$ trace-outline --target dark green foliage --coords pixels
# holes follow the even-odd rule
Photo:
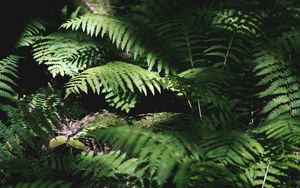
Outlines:
[[[295,149],[299,147],[299,137],[298,139],[300,132],[300,123],[298,119],[285,119],[281,120],[275,120],[263,126],[258,128],[257,132],[265,135],[265,139],[267,140],[271,140],[274,142],[283,143],[287,145],[292,148],[284,148],[287,150],[289,149],[292,153],[293,149]]]
[[[78,164],[77,162],[75,173],[80,173],[83,179],[87,177],[91,178],[93,181],[97,182],[102,178],[109,178],[107,177],[116,178],[120,174],[126,175],[135,176],[135,172],[139,162],[138,161],[137,159],[132,159],[126,160],[126,154],[122,154],[121,155],[119,151],[117,152],[114,151],[106,154],[100,153],[96,153],[98,154],[94,155],[93,152],[87,153],[83,153],[77,157]]]
[[[152,172],[150,173],[154,173],[153,170],[157,168],[155,178],[157,182],[160,186],[165,183],[175,167],[176,163],[183,158],[184,158],[185,154],[183,146],[177,141],[165,135],[155,134],[145,130],[136,128],[132,128],[125,126],[126,127],[111,128],[101,131],[93,131],[88,134],[97,139],[101,139],[101,141],[106,141],[111,144],[113,144],[115,149],[124,148],[126,152],[127,152],[135,156],[136,154],[142,161],[145,160],[150,162],[146,166],[146,168],[150,168]]]
[[[226,71],[218,69],[211,68],[193,68],[195,69],[190,69],[179,74],[177,78],[171,83],[172,87],[171,85],[172,90],[177,91],[179,95],[183,95],[193,103],[198,103],[196,102],[207,104],[211,103],[215,106],[222,110],[225,110],[225,107],[228,107],[228,104],[224,96],[222,96],[222,91],[224,91],[228,86],[231,79],[230,75],[227,71],[228,76],[225,75]]]
[[[7,186],[7,188],[54,188],[60,186],[58,187],[65,188],[71,188],[71,183],[66,182],[62,181],[52,180],[41,180],[31,183],[19,183],[14,186]]]
[[[131,94],[141,93],[147,96],[149,90],[153,95],[157,92],[160,92],[162,88],[164,88],[166,84],[160,76],[156,73],[148,71],[138,66],[130,64],[123,62],[110,62],[105,65],[92,68],[88,69],[84,71],[78,75],[72,78],[66,86],[66,96],[72,93],[79,93],[82,91],[88,93],[89,86],[94,94],[107,93],[106,98],[111,104],[117,108],[121,108],[121,110],[129,111],[135,104],[137,99]]]
[[[13,55],[0,60],[0,113],[4,115],[0,122],[0,186],[17,187],[239,187],[288,187],[299,187],[300,161],[300,101],[299,84],[300,34],[300,3],[290,0],[262,1],[229,0],[223,1],[170,0],[117,1],[103,1],[95,6],[95,2],[85,1],[86,7],[93,12],[84,13],[68,4],[62,9],[59,22],[37,21],[29,22],[14,49],[14,54],[21,54],[29,61],[47,68],[48,86],[32,91],[17,85],[19,75],[28,76],[26,71],[18,71],[20,56]],[[139,102],[146,107],[159,103],[162,109],[145,109],[146,114],[140,114],[136,107]]]
[[[256,75],[264,77],[257,85],[262,86],[268,85],[266,89],[258,94],[259,98],[268,97],[268,98],[273,97],[263,109],[262,112],[268,114],[266,121],[267,120],[271,120],[275,118],[282,117],[295,117],[299,115],[299,101],[300,97],[299,88],[299,82],[293,71],[293,67],[288,64],[290,64],[281,57],[279,53],[277,56],[274,52],[270,52],[262,50],[256,54],[254,54],[258,57],[255,61],[259,62],[255,69],[257,71]]]
[[[147,46],[150,45],[142,41],[148,40],[150,39],[145,38],[144,33],[136,26],[124,20],[110,16],[94,14],[88,14],[78,18],[69,21],[62,25],[62,27],[67,28],[72,28],[72,30],[81,30],[89,35],[94,36],[98,36],[100,33],[103,38],[106,33],[113,43],[119,48],[127,52],[132,52],[135,58],[139,55],[146,56],[150,71],[154,65],[157,64],[159,72],[161,71],[162,67],[164,67],[166,72],[168,72],[168,68],[166,63],[160,57],[160,53],[151,50],[152,46]]]
[[[111,151],[113,152],[104,153],[100,152],[96,153],[92,152],[84,152],[74,155],[76,154],[71,155],[61,154],[50,155],[46,161],[43,161],[43,167],[47,170],[51,169],[54,172],[67,176],[78,176],[79,180],[84,182],[89,179],[88,183],[95,187],[104,186],[111,183],[124,180],[129,177],[133,179],[133,180],[137,180],[138,175],[138,167],[140,163],[137,159],[133,158],[129,159],[127,158],[125,153],[120,153],[120,151]]]
[[[18,78],[17,73],[17,69],[18,65],[17,64],[20,57],[16,56],[10,56],[6,58],[1,60],[0,63],[0,96],[1,98],[5,98],[10,100],[14,100],[14,99],[13,95],[16,94],[14,89],[13,88],[15,85],[16,87],[16,81],[15,83],[14,79]]]

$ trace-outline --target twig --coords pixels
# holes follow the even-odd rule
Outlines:
[[[269,162],[265,173],[263,183],[262,182],[262,187],[260,188],[264,188],[267,177],[270,165],[270,162]]]
[[[226,64],[227,64],[228,57],[230,53],[231,49],[231,48],[235,34],[233,34],[230,41],[227,51],[227,52],[224,58],[223,69],[224,69]]]
[[[202,119],[202,112],[200,102],[198,98],[197,100],[198,106],[198,110],[200,119]]]

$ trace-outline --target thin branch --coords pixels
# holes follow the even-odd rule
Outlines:
[[[190,44],[190,39],[189,38],[186,30],[183,30],[184,35],[186,42],[186,46],[187,44],[188,51],[190,62],[192,67],[194,67],[194,63]]]
[[[188,104],[192,111],[193,111],[193,107],[191,102],[186,93],[183,95],[186,97]]]
[[[226,64],[227,64],[229,54],[230,54],[231,49],[233,41],[235,34],[232,35],[227,51],[227,52],[224,58],[223,69],[224,69]]]
[[[262,185],[262,187],[260,188],[264,188],[267,177],[269,171],[270,163],[270,161],[267,166],[266,173],[265,171],[264,179]]]
[[[198,98],[197,100],[198,106],[198,110],[200,119],[202,119],[202,112],[200,102]]]

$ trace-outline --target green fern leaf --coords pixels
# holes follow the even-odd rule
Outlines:
[[[282,56],[278,55],[271,51],[263,50],[256,54],[255,54],[257,66],[255,68],[256,76],[263,77],[261,81],[256,86],[265,86],[266,89],[262,91],[257,94],[260,98],[268,98],[268,102],[264,107],[260,113],[267,114],[266,122],[277,118],[292,117],[296,117],[300,115],[299,109],[300,105],[299,81],[295,74],[293,69],[290,65],[290,63],[284,60]]]
[[[72,186],[72,184],[61,180],[37,180],[39,181],[24,183],[19,183],[14,186],[10,185],[11,186],[6,186],[6,188],[54,188],[58,187],[63,188],[71,188]]]
[[[229,9],[230,10],[225,10],[218,12],[213,21],[213,25],[217,27],[219,27],[235,32],[243,34],[250,36],[257,36],[259,37],[262,33],[260,28],[262,20],[262,16],[254,12],[250,12],[246,13],[239,10]]]
[[[206,136],[204,138],[205,143],[202,145],[204,148],[206,154],[205,154],[208,159],[223,163],[224,164],[231,164],[245,166],[247,162],[251,161],[255,161],[255,156],[258,156],[262,154],[264,150],[263,148],[257,141],[246,134],[237,132],[228,132],[226,133],[217,133]]]
[[[159,73],[163,67],[166,73],[170,72],[169,71],[168,65],[166,60],[162,57],[158,50],[153,50],[152,44],[150,46],[144,41],[149,41],[149,39],[143,37],[144,33],[140,32],[140,29],[136,26],[128,21],[118,18],[104,15],[96,14],[86,14],[86,15],[70,20],[62,25],[61,27],[68,29],[69,27],[73,30],[81,30],[89,35],[94,36],[101,35],[102,38],[106,34],[117,47],[128,52],[132,52],[135,59],[139,56],[144,56],[148,64],[149,70],[152,70],[153,66],[157,64]]]
[[[65,76],[63,75],[73,76],[77,74],[81,71],[94,64],[99,60],[100,56],[100,47],[90,38],[82,34],[76,33],[55,33],[48,36],[42,37],[33,45],[33,56],[36,61],[40,64],[44,64],[48,66],[48,69],[54,78],[58,75]]]
[[[89,153],[82,153],[78,156],[76,160],[78,161],[76,167],[75,173],[82,173],[82,178],[86,178],[88,177],[93,179],[93,181],[99,181],[101,177],[102,178],[107,177],[116,177],[120,174],[127,175],[134,177],[139,163],[136,159],[126,159],[126,154],[121,154],[120,151],[114,151],[106,154],[100,153],[95,154],[91,152]]]
[[[270,139],[279,141],[283,141],[289,144],[296,145],[300,143],[299,134],[300,136],[300,124],[299,120],[295,119],[283,119],[281,120],[275,120],[268,123],[257,129],[258,133],[262,133],[265,135],[266,139]]]
[[[128,152],[134,156],[139,156],[141,160],[146,160],[149,164],[150,171],[155,170],[157,174],[156,179],[157,183],[161,186],[166,183],[167,179],[171,176],[175,167],[181,160],[185,155],[185,150],[181,144],[177,141],[165,135],[161,135],[148,131],[142,129],[125,126],[124,127],[110,128],[103,130],[96,130],[90,133],[89,135],[104,142],[108,142],[114,145],[115,150],[121,148]]]
[[[101,94],[101,92],[108,93],[107,97],[109,104],[114,104],[117,108],[122,107],[121,109],[127,110],[133,106],[136,102],[136,98],[131,96],[127,94],[129,90],[133,94],[137,93],[141,93],[147,95],[149,90],[153,95],[158,91],[159,93],[166,84],[160,76],[156,73],[148,71],[138,66],[122,62],[110,62],[109,64],[88,69],[84,71],[78,75],[72,78],[66,86],[66,97],[73,93],[79,93],[82,91],[88,94],[88,87],[90,87],[93,93]]]
[[[45,32],[46,28],[43,22],[42,21],[34,20],[32,21],[26,25],[22,34],[17,43],[16,47],[25,47],[33,45],[34,43],[42,37],[42,33]]]
[[[0,97],[12,100],[14,100],[14,98],[13,96],[15,93],[14,89],[11,87],[16,85],[15,81],[12,80],[19,77],[16,75],[18,66],[17,64],[20,59],[20,57],[18,56],[10,56],[6,58],[1,60],[0,63]]]

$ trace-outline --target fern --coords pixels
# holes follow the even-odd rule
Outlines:
[[[147,168],[150,168],[150,171],[155,170],[157,174],[155,175],[157,183],[161,185],[165,184],[167,180],[171,175],[173,170],[178,162],[184,157],[185,151],[183,147],[179,142],[174,139],[147,131],[141,129],[124,126],[125,127],[110,128],[103,130],[91,132],[89,135],[104,142],[106,141],[114,145],[114,149],[124,148],[128,152],[135,156],[135,155],[139,156],[140,160],[144,160],[148,161]]]
[[[244,34],[250,36],[255,36],[259,37],[262,33],[261,28],[262,16],[254,12],[245,13],[240,10],[228,9],[230,10],[224,10],[217,13],[213,20],[213,24],[214,26],[226,29],[240,34]]]
[[[13,133],[12,129],[11,129],[7,127],[0,121],[0,137],[2,141],[0,143],[0,155],[2,160],[7,160],[15,157],[13,156],[21,153],[19,144],[16,140],[16,138],[14,134]]]
[[[8,106],[3,106],[0,109],[7,113],[8,118],[9,130],[13,136],[14,135],[13,139],[16,140],[16,136],[17,138],[18,144],[29,147],[36,148],[40,144],[48,140],[49,135],[54,135],[54,129],[60,127],[60,122],[62,115],[57,114],[61,112],[58,99],[56,95],[50,95],[38,93],[34,95],[23,98],[16,104],[17,106],[16,108],[12,108]],[[18,152],[18,147],[15,147],[14,150]],[[37,142],[38,139],[41,142]]]
[[[60,97],[50,89],[46,89],[42,90],[42,88],[40,91],[25,98],[23,101],[27,103],[27,107],[29,112],[34,114],[35,112],[42,113],[45,120],[47,120],[50,125],[57,125],[63,114],[61,110],[60,109],[62,106]],[[49,130],[52,128],[48,128]]]
[[[6,58],[1,60],[0,63],[0,97],[3,98],[15,101],[14,97],[15,91],[12,87],[17,85],[13,79],[18,78],[17,74],[17,67],[18,67],[17,63],[20,59],[20,57],[18,56],[10,56]]]
[[[78,75],[72,78],[66,86],[66,97],[72,93],[79,93],[82,91],[88,94],[88,87],[90,87],[93,93],[109,93],[106,98],[110,100],[112,96],[120,97],[122,101],[120,104],[120,99],[116,98],[112,99],[117,108],[118,107],[122,106],[122,109],[126,110],[132,107],[135,103],[130,102],[136,99],[135,98],[131,99],[127,93],[141,93],[147,95],[149,91],[154,95],[158,91],[159,93],[165,84],[158,74],[148,71],[138,66],[122,62],[110,62],[105,65],[92,68],[88,69],[84,71]],[[125,101],[121,98],[125,95]]]
[[[71,188],[71,185],[73,184],[60,180],[37,180],[39,181],[24,183],[19,183],[15,185],[5,186],[7,188],[54,188],[60,186],[58,187],[65,188]]]
[[[261,51],[256,54],[258,58],[256,59],[257,65],[255,68],[256,76],[260,76],[264,78],[256,85],[259,86],[269,86],[257,95],[261,98],[268,97],[273,97],[266,105],[263,109],[262,113],[268,114],[266,121],[271,120],[275,118],[282,117],[294,117],[299,115],[299,100],[300,96],[299,94],[298,79],[294,75],[292,67],[290,67],[288,62],[274,54],[274,52]]]
[[[300,141],[299,139],[300,129],[300,124],[299,120],[295,119],[285,119],[281,120],[275,120],[268,123],[264,125],[258,129],[258,133],[263,133],[266,138],[275,141],[279,142],[284,142],[288,146],[293,145],[298,147]]]
[[[117,181],[121,182],[124,178],[128,177],[137,179],[138,175],[138,169],[140,162],[136,159],[127,159],[126,154],[119,151],[112,151],[107,153],[96,152],[83,152],[79,154],[73,155],[60,153],[58,154],[53,154],[47,157],[47,158],[43,163],[43,168],[50,168],[54,171],[62,173],[68,175],[80,177],[82,181],[90,180],[88,181],[95,186],[100,184],[104,186],[109,184],[109,182]]]
[[[238,37],[233,33],[224,32],[220,32],[220,30],[214,30],[207,33],[206,45],[207,47],[203,52],[203,54],[206,60],[207,61],[214,64],[213,66],[218,67],[222,67],[224,68],[228,66],[239,66],[240,63],[244,61],[245,57],[249,56],[249,47],[247,43],[245,42],[246,40],[242,37]]]
[[[240,122],[238,122],[238,116],[232,116],[234,115],[227,112],[217,112],[219,113],[215,113],[203,116],[200,121],[201,127],[206,130],[210,130],[212,131],[222,129],[226,129],[230,127],[238,127],[239,124],[240,126]],[[231,107],[229,107],[228,112],[230,109],[234,109]],[[234,105],[233,107],[235,107]]]
[[[127,127],[122,127],[91,130],[87,135],[88,137],[92,137],[104,143],[107,142],[113,145],[114,149],[123,149],[131,155],[136,156],[141,160],[148,162],[147,169],[142,175],[145,176],[145,172],[151,171],[155,169],[155,179],[159,185],[163,185],[174,170],[175,166],[179,167],[174,173],[174,183],[178,185],[184,185],[190,183],[192,178],[193,180],[205,182],[210,180],[208,179],[197,176],[204,172],[199,169],[190,168],[188,164],[200,165],[199,167],[205,172],[209,171],[209,165],[218,165],[213,168],[222,168],[223,165],[229,166],[227,165],[239,166],[240,168],[245,167],[262,155],[264,150],[260,144],[254,139],[245,134],[236,132],[221,133],[217,133],[205,136],[200,140],[195,138],[189,141],[180,139],[188,136],[183,133],[181,137],[175,136],[177,134],[173,132],[163,135],[140,129]],[[201,156],[201,158],[187,158],[188,151],[192,152]],[[232,181],[230,185],[238,184],[236,179],[228,177],[228,182]],[[196,148],[186,143],[200,144],[200,147],[196,151]],[[211,178],[222,177],[216,174],[211,174]],[[213,164],[208,164],[204,161],[209,161]],[[182,174],[183,174],[187,174],[183,179]],[[227,169],[223,169],[225,173]],[[176,139],[179,138],[180,142]],[[164,172],[166,174],[160,174]]]
[[[129,111],[135,107],[139,100],[138,96],[136,94],[129,92],[130,93],[126,93],[119,95],[121,94],[115,94],[112,90],[106,94],[105,97],[106,102],[111,106],[117,108],[115,109],[119,109],[128,113]]]
[[[46,169],[50,169],[55,171],[58,172],[62,172],[66,174],[73,173],[77,163],[76,157],[75,155],[71,155],[59,153],[53,153],[42,159],[41,163],[43,164],[41,166]]]
[[[170,88],[179,96],[185,97],[190,107],[193,112],[198,114],[201,120],[201,127],[207,129],[215,130],[217,128],[233,127],[237,127],[244,126],[243,122],[239,122],[243,115],[235,111],[239,107],[241,102],[236,98],[231,98],[227,91],[231,92],[230,86],[234,80],[238,78],[229,71],[224,70],[217,68],[212,68],[198,67],[200,68],[189,69],[181,73],[176,77],[171,79]]]
[[[201,118],[209,112],[209,106],[220,110],[224,112],[230,109],[229,101],[223,94],[231,79],[232,79],[229,73],[225,75],[226,71],[221,70],[212,68],[195,68],[193,69],[189,69],[181,73],[170,82],[170,86],[171,90],[175,91],[179,96],[183,96],[189,101],[187,101],[192,109],[197,109],[198,113]]]
[[[197,161],[192,161],[188,164],[195,167],[196,168],[191,168],[187,171],[185,176],[192,174],[191,178],[192,180],[190,184],[188,184],[192,187],[196,187],[199,185],[206,187],[210,186],[217,187],[223,186],[228,187],[244,187],[246,186],[241,186],[242,183],[240,179],[239,179],[231,172],[226,168],[223,166],[212,163],[208,161],[199,161],[195,160]],[[181,187],[183,186],[179,186],[177,187]]]
[[[70,20],[62,25],[62,27],[67,29],[70,28],[73,30],[81,30],[89,35],[93,36],[97,36],[100,34],[103,38],[106,33],[111,41],[119,48],[128,52],[132,52],[135,58],[142,55],[144,56],[148,64],[149,70],[151,70],[156,64],[159,72],[164,68],[165,72],[169,73],[169,68],[167,63],[163,56],[158,52],[160,51],[154,50],[151,46],[147,45],[147,38],[144,38],[138,27],[125,20],[109,16],[94,14],[88,14],[78,18]]]
[[[178,16],[178,17],[163,20],[157,24],[158,28],[158,34],[159,39],[163,41],[164,45],[164,48],[169,49],[170,53],[174,54],[170,57],[168,57],[169,62],[170,62],[175,66],[181,68],[201,66],[204,60],[200,52],[204,50],[203,39],[204,41],[203,35],[199,35],[203,32],[199,19],[200,15],[196,14],[196,15],[191,14],[191,15]],[[166,54],[169,52],[165,52]],[[174,63],[179,62],[176,64]]]
[[[267,187],[277,187],[273,185],[279,185],[284,186],[284,182],[282,182],[281,178],[286,178],[287,176],[284,171],[286,169],[275,161],[269,161],[265,162],[261,161],[262,162],[255,163],[248,168],[243,175],[242,179],[247,178],[250,183],[250,185],[254,186]]]
[[[108,177],[117,178],[118,175],[122,174],[124,175],[137,176],[136,172],[136,168],[137,168],[139,163],[137,159],[130,159],[128,160],[124,158],[126,158],[126,154],[121,154],[120,151],[114,152],[115,151],[105,154],[101,153],[97,153],[96,155],[91,152],[92,153],[83,153],[77,157],[78,164],[77,162],[75,173],[80,173],[83,179],[87,178],[87,177],[92,179],[94,181],[99,182],[100,179],[104,177]]]
[[[206,154],[205,154],[208,160],[214,160],[220,162],[224,164],[233,164],[243,166],[245,166],[247,162],[251,161],[255,161],[255,157],[261,155],[264,150],[263,148],[257,141],[246,134],[235,132],[230,132],[226,133],[218,133],[212,134],[204,138],[205,143],[203,144],[204,150]]]
[[[33,45],[42,35],[46,30],[46,28],[43,22],[42,21],[34,20],[32,21],[26,25],[23,32],[16,45],[16,47],[25,47]]]
[[[265,142],[264,146],[266,149],[264,160],[257,163],[255,163],[248,169],[251,174],[254,181],[251,184],[268,187],[275,187],[278,185],[283,185],[287,184],[289,180],[285,179],[292,173],[298,173],[299,171],[298,164],[299,166],[299,158],[297,153],[299,146],[299,120],[295,119],[278,119],[266,123],[254,130],[254,133],[258,135],[261,142]]]
[[[277,39],[276,40],[277,43],[279,43],[283,50],[290,53],[299,53],[300,45],[298,42],[300,41],[298,40],[300,35],[299,31],[295,30],[297,31],[286,32],[282,34],[282,36]]]
[[[40,64],[44,64],[48,66],[48,69],[54,78],[58,75],[65,76],[63,75],[73,76],[77,74],[81,71],[94,64],[99,60],[100,56],[100,49],[98,45],[91,39],[82,34],[76,33],[55,33],[45,37],[41,37],[33,46],[33,56],[36,61]]]
[[[32,50],[34,61],[48,68],[52,78],[46,73],[50,88],[33,91],[21,82],[18,95],[16,87],[18,56],[10,56],[0,61],[0,112],[5,115],[0,122],[0,186],[15,184],[9,187],[182,187],[299,187],[300,162],[299,151],[299,114],[300,104],[298,64],[299,60],[299,30],[300,26],[299,3],[291,0],[261,1],[232,0],[220,1],[168,0],[118,1],[111,7],[102,0],[83,1],[94,13],[88,13],[78,17],[79,9],[72,13],[72,6],[66,5],[57,18],[63,19],[71,15],[69,21],[57,19],[58,23],[34,21],[27,25],[13,51],[30,56],[28,49]],[[154,95],[144,103],[156,101],[162,98],[161,108],[143,109],[147,114],[137,114],[138,110],[131,112],[136,116],[119,116],[105,111],[87,114],[98,107],[90,97],[91,93],[103,96],[109,106],[128,112],[147,96]],[[95,6],[95,2],[110,8],[102,15],[95,12],[102,12],[101,7]],[[26,64],[21,66],[20,77],[27,77]],[[65,100],[61,100],[60,93],[65,84]]]

